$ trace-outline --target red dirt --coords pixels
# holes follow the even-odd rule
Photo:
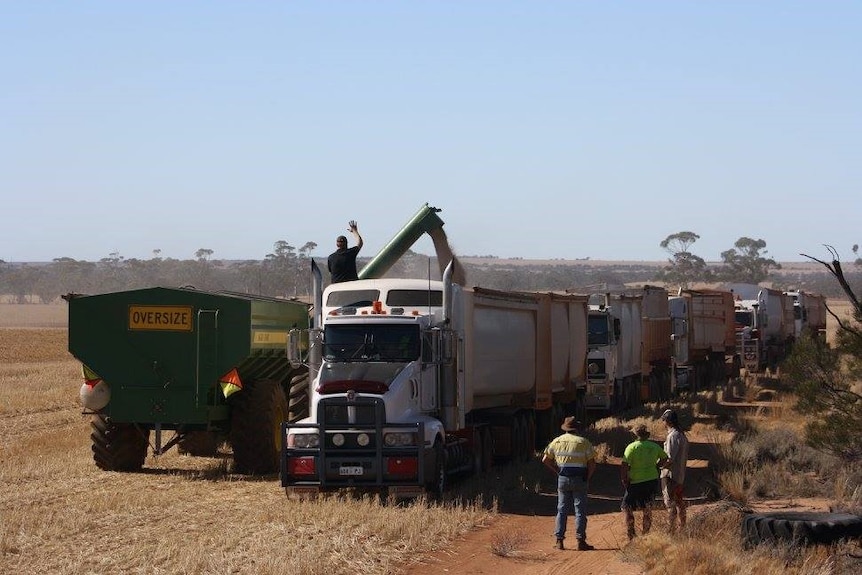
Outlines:
[[[599,464],[589,487],[587,539],[596,549],[589,551],[577,552],[574,534],[574,516],[569,516],[565,551],[554,548],[555,539],[553,534],[556,510],[556,491],[543,492],[514,503],[504,501],[499,504],[500,512],[497,519],[489,526],[469,533],[450,548],[436,553],[420,564],[411,566],[404,571],[408,575],[427,575],[445,573],[459,575],[504,573],[508,575],[547,574],[576,572],[581,575],[600,574],[637,574],[642,572],[638,565],[624,562],[620,550],[628,543],[620,503],[623,492],[619,479],[619,459],[611,459],[608,463]],[[700,497],[708,471],[704,460],[691,459],[685,494],[691,504],[704,503],[705,499]],[[666,525],[666,514],[658,500],[653,514],[654,528],[659,529]],[[493,552],[495,548],[505,547],[508,542],[512,551],[507,558]],[[697,457],[700,449],[692,448],[693,457]],[[636,522],[640,526],[640,513]]]
[[[621,514],[617,513],[590,514],[588,524],[588,539],[596,550],[582,552],[572,549],[558,550],[553,547],[553,516],[533,516],[504,513],[487,528],[472,532],[448,549],[437,553],[421,564],[413,566],[404,572],[408,575],[427,575],[445,573],[459,575],[504,573],[511,575],[571,573],[583,575],[612,574],[631,575],[642,573],[638,565],[623,563],[619,552],[620,546],[626,540]],[[517,546],[517,550],[509,557],[496,556],[490,549],[511,534],[525,534],[529,539]],[[566,538],[567,542],[574,547],[574,538]],[[573,522],[570,518],[569,530],[574,531]]]
[[[556,510],[556,493],[549,490],[515,502],[500,501],[498,517],[487,527],[470,532],[447,549],[435,553],[418,564],[406,567],[403,572],[407,575],[436,575],[442,573],[453,575],[491,574],[520,575],[548,575],[560,573],[632,575],[643,573],[639,564],[626,561],[624,549],[628,543],[620,503],[623,492],[619,479],[619,459],[612,459],[606,463],[598,465],[589,490],[587,540],[596,550],[580,552],[575,550],[574,517],[569,517],[566,543],[569,548],[558,551],[554,546],[554,521]],[[704,496],[712,480],[708,464],[714,445],[703,438],[688,434],[691,444],[685,490],[685,496],[689,504],[689,518],[712,503]],[[828,510],[827,502],[819,500],[767,501],[751,506],[756,510]],[[666,529],[667,515],[660,501],[656,499],[653,514],[653,529]],[[511,552],[505,557],[493,551],[508,545]],[[641,516],[639,511],[635,516],[639,533]]]

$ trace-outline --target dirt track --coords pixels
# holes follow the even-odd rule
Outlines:
[[[574,517],[569,517],[567,544],[569,548],[562,551],[555,549],[553,532],[556,509],[556,492],[549,489],[512,502],[501,501],[499,517],[488,527],[471,532],[448,549],[437,553],[404,571],[409,575],[429,575],[443,573],[465,575],[478,573],[516,575],[569,573],[590,574],[619,574],[624,575],[642,573],[638,565],[625,562],[622,550],[628,543],[620,505],[623,489],[619,480],[619,459],[613,458],[606,463],[599,464],[592,480],[589,493],[587,538],[596,550],[581,552],[574,550]],[[691,453],[685,495],[694,514],[698,506],[709,503],[704,496],[711,480],[707,462],[714,445],[701,438],[691,437]],[[654,529],[665,529],[667,524],[666,513],[657,499],[653,517]],[[507,558],[496,554],[492,550],[508,544],[514,550]],[[636,521],[640,530],[640,513]]]

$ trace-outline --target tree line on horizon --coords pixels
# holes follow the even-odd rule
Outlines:
[[[310,261],[316,259],[327,283],[326,258],[310,256],[317,244],[308,241],[298,249],[285,240],[279,240],[262,260],[223,261],[213,258],[213,250],[203,248],[196,250],[194,259],[161,258],[159,250],[154,250],[152,259],[125,258],[116,251],[94,263],[61,256],[46,264],[11,264],[0,260],[0,294],[7,294],[16,303],[53,302],[66,293],[95,294],[159,286],[172,287],[188,286],[207,291],[229,291],[285,298],[306,298],[311,290]],[[516,266],[492,259],[478,263],[464,263],[468,285],[511,291],[564,291],[591,293],[621,288],[628,284],[662,283],[671,290],[700,284],[731,283],[759,284],[768,282],[778,289],[802,289],[831,297],[842,295],[829,273],[783,273],[779,263],[767,256],[765,240],[743,237],[721,255],[722,263],[709,264],[690,249],[700,236],[688,230],[667,236],[659,245],[670,254],[666,265],[657,270],[653,264],[588,265],[565,263],[520,264]],[[387,273],[386,277],[425,277],[438,280],[440,275],[435,258],[408,250]],[[862,259],[856,257],[855,270],[846,274],[853,285],[862,281]],[[371,259],[359,257],[357,262],[360,268]],[[858,257],[858,245],[852,250]]]

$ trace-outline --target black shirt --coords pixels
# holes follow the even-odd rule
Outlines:
[[[336,283],[358,279],[356,264],[356,259],[360,249],[358,245],[354,247],[339,249],[332,253],[328,259],[328,269],[331,275],[331,282]]]

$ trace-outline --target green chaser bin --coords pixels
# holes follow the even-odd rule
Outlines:
[[[224,429],[230,424],[229,406],[219,382],[234,369],[245,387],[259,380],[276,381],[285,386],[295,374],[285,355],[288,330],[308,327],[308,305],[302,302],[228,292],[209,292],[193,289],[156,287],[96,295],[69,294],[69,351],[110,387],[110,401],[99,413],[115,422],[129,422],[146,428],[183,429]]]

